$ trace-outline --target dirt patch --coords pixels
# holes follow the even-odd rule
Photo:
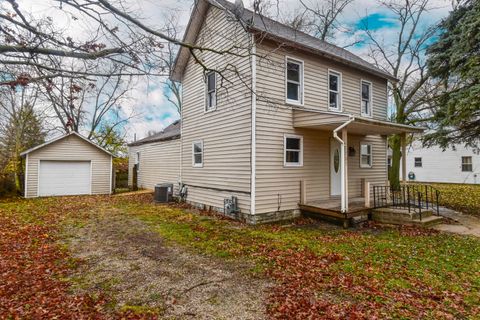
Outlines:
[[[228,263],[194,253],[174,245],[168,244],[156,233],[151,231],[147,225],[133,217],[117,214],[97,218],[82,228],[69,230],[69,247],[74,256],[86,261],[75,275],[78,284],[76,290],[81,291],[107,292],[118,307],[130,306],[155,310],[164,317],[204,319],[265,319],[265,307],[264,303],[270,284],[265,280],[253,277],[248,271],[251,266],[245,263]]]

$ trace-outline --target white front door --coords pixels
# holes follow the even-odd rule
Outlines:
[[[39,196],[54,196],[91,194],[91,165],[90,161],[49,161],[41,160],[39,170],[39,188],[38,190]]]
[[[341,195],[341,172],[340,168],[341,162],[340,156],[341,146],[339,142],[334,139],[332,139],[330,143],[331,146],[330,151],[330,166],[331,176],[330,191],[332,196],[337,196]]]

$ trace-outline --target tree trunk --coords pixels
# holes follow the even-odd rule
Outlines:
[[[400,186],[400,175],[401,151],[401,136],[397,134],[397,135],[392,136],[391,140],[392,156],[392,160],[389,177],[390,175],[390,183],[392,187],[396,190],[398,190]]]

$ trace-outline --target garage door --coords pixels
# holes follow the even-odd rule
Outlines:
[[[39,176],[39,196],[72,195],[90,194],[91,188],[91,173],[90,175],[91,166],[90,161],[40,161]]]

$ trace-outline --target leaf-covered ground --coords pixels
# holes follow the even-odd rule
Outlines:
[[[66,227],[81,229],[93,219],[98,219],[97,212],[117,214],[139,220],[168,243],[217,259],[250,261],[253,267],[250,272],[273,281],[264,303],[268,317],[276,319],[361,319],[388,318],[451,319],[480,317],[480,242],[478,238],[460,236],[412,228],[393,228],[371,225],[355,230],[345,230],[327,227],[310,220],[300,219],[290,223],[253,227],[225,219],[207,217],[205,213],[196,213],[180,206],[164,206],[153,204],[149,194],[119,197],[91,197],[21,200],[0,203],[0,318],[51,318],[154,317],[147,312],[121,314],[111,303],[109,293],[97,292],[93,295],[74,293],[68,277],[80,262],[71,259],[69,248],[63,247],[59,241]]]
[[[456,184],[431,184],[441,192],[440,200],[440,204],[449,208],[465,213],[478,216],[480,217],[480,185]]]

